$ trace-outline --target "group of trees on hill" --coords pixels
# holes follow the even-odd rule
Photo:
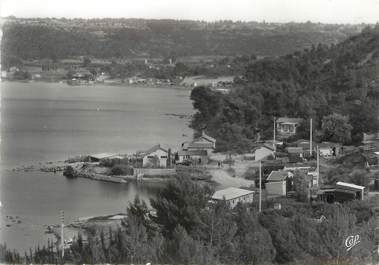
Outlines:
[[[241,87],[228,95],[222,95],[205,88],[197,88],[192,91],[191,97],[194,106],[197,111],[192,121],[192,127],[197,130],[205,129],[219,141],[218,150],[248,150],[258,133],[267,138],[272,137],[272,126],[274,117],[284,116],[305,118],[307,124],[303,125],[303,130],[306,130],[309,118],[313,118],[314,124],[316,129],[324,132],[323,138],[334,141],[351,142],[360,142],[364,133],[376,132],[379,128],[378,115],[379,82],[378,78],[379,70],[379,26],[372,28],[367,28],[359,35],[351,38],[337,45],[328,46],[320,44],[304,51],[291,54],[275,59],[265,59],[247,65],[244,79],[236,80]]]
[[[149,262],[156,264],[285,264],[333,264],[344,261],[348,264],[357,264],[358,260],[371,259],[374,246],[374,228],[373,215],[368,202],[354,202],[341,205],[318,203],[312,204],[283,200],[281,210],[274,210],[269,202],[264,203],[264,212],[258,214],[256,204],[240,204],[232,210],[226,202],[221,202],[211,205],[207,204],[213,191],[206,186],[202,187],[186,178],[178,178],[166,186],[151,203],[154,211],[150,211],[144,202],[137,199],[127,209],[127,217],[117,230],[107,229],[91,228],[86,243],[81,235],[66,253],[65,261],[79,264],[88,263],[116,263],[145,264]],[[52,252],[50,248],[37,248],[29,253],[25,253],[25,257],[8,251],[0,247],[1,261],[22,261],[23,257],[29,263],[50,263],[59,261],[59,253]],[[359,233],[361,242],[347,253],[344,243],[345,237]],[[322,221],[318,221],[321,215],[327,217]]]
[[[108,19],[101,20],[37,19],[27,19],[7,18],[3,26],[3,34],[1,52],[3,56],[15,56],[20,59],[42,59],[46,58],[55,59],[65,58],[73,56],[93,56],[105,58],[140,57],[169,57],[199,55],[227,55],[256,54],[268,56],[283,55],[319,42],[328,44],[340,41],[353,34],[357,33],[361,26],[337,25],[327,25],[307,23],[299,24],[283,24],[251,23],[223,21],[211,23],[197,21]]]

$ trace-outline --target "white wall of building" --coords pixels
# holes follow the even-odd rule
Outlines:
[[[269,182],[265,184],[267,193],[269,195],[271,195],[286,196],[286,181],[280,181],[276,182]]]
[[[162,167],[166,167],[167,166],[168,154],[168,153],[160,149],[157,150],[143,157],[143,166],[146,167],[151,166],[150,160],[154,158],[152,157],[158,157],[159,163],[160,164],[156,166]]]

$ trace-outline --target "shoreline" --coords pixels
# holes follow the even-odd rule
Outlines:
[[[107,182],[121,184],[127,184],[131,182],[144,183],[166,183],[174,178],[178,174],[175,168],[169,169],[170,173],[164,168],[164,173],[150,174],[146,173],[141,175],[136,174],[130,175],[109,175],[104,172],[109,168],[100,166],[95,162],[72,162],[58,161],[54,162],[48,161],[50,162],[41,162],[29,165],[23,165],[8,169],[7,170],[14,172],[35,172],[48,173],[61,174],[61,177],[69,178],[73,179],[78,178],[84,178],[93,181]],[[241,176],[232,176],[224,169],[215,168],[211,165],[208,166],[207,171],[211,178],[192,179],[201,185],[208,184],[217,187],[237,187],[237,188],[254,185],[254,181],[246,179]],[[69,166],[73,168],[74,172],[72,177],[65,176],[63,173],[65,168]],[[104,173],[99,173],[102,169]]]
[[[75,84],[70,84],[69,85],[68,80],[63,79],[57,80],[37,80],[33,79],[23,80],[18,80],[0,79],[0,82],[23,83],[48,83],[61,84],[65,84],[68,86],[74,87],[83,86],[95,86],[99,85],[114,86],[121,87],[142,88],[140,87],[147,88],[157,88],[176,89],[192,91],[193,87],[187,86],[183,86],[178,84],[174,85],[166,84],[129,84],[125,82],[124,83],[120,82],[95,82],[91,83]]]

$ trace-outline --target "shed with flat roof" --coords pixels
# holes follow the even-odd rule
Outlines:
[[[232,187],[216,191],[213,195],[212,198],[213,201],[220,201],[224,200],[229,203],[232,208],[236,206],[239,202],[244,203],[248,203],[253,202],[254,191],[250,190],[243,189]]]

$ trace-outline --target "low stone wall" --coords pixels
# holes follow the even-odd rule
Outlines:
[[[150,177],[158,176],[162,177],[163,176],[167,176],[167,177],[176,175],[176,169],[174,168],[134,168],[134,173],[137,177],[140,174],[144,175],[144,177]]]

